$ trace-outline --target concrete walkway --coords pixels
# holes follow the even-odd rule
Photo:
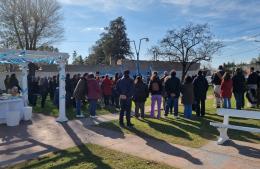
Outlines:
[[[117,119],[117,115],[104,115],[95,120],[87,119],[69,121],[69,122],[62,124],[56,122],[55,118],[34,113],[32,122],[23,122],[19,127],[7,127],[4,125],[0,125],[0,167],[10,165],[30,159],[39,157],[47,153],[64,149],[85,143],[90,143],[97,144],[102,146],[146,159],[167,164],[178,168],[191,169],[226,169],[230,168],[235,169],[260,169],[260,145],[236,141],[235,142],[231,142],[224,146],[219,146],[214,142],[210,142],[202,148],[196,149],[168,143],[162,140],[154,139],[145,136],[145,133],[136,132],[138,135],[129,135],[122,132],[116,132],[95,126],[95,124],[106,121]]]

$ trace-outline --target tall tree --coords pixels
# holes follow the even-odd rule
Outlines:
[[[73,51],[73,52],[72,56],[73,60],[72,64],[75,65],[83,65],[84,63],[84,61],[82,55],[78,55],[76,51]]]
[[[162,59],[182,63],[182,81],[193,64],[198,63],[202,61],[210,61],[213,55],[220,50],[223,46],[222,42],[215,40],[213,35],[210,30],[208,24],[188,24],[188,25],[178,30],[174,29],[167,32],[167,33],[160,43],[160,50],[159,55]]]
[[[120,59],[124,59],[128,57],[132,54],[130,46],[130,42],[127,36],[126,30],[126,26],[122,17],[119,17],[114,20],[111,21],[108,27],[105,27],[105,32],[100,35],[101,37],[92,48],[92,52],[88,58],[89,59],[97,64],[98,63],[103,63],[108,64],[115,63]]]
[[[0,34],[1,42],[2,46],[10,48],[14,48],[30,50],[36,50],[42,46],[48,46],[54,42],[61,40],[63,33],[63,29],[60,22],[62,18],[60,12],[61,8],[59,4],[56,0],[0,0]]]
[[[230,71],[234,71],[234,69],[238,66],[234,63],[236,62],[226,62],[228,63],[223,63],[223,66],[225,70]]]

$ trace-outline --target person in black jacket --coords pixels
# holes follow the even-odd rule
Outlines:
[[[154,72],[151,78],[149,85],[149,90],[151,93],[151,112],[150,114],[151,118],[154,118],[155,104],[157,101],[157,107],[158,111],[157,118],[159,119],[161,116],[161,111],[162,95],[162,85],[161,81],[158,76],[158,73],[156,72]]]
[[[149,91],[147,86],[143,81],[141,76],[137,76],[136,81],[135,79],[134,93],[133,100],[135,104],[135,115],[137,119],[140,116],[139,111],[140,109],[141,113],[141,118],[144,118],[144,114],[145,102],[147,98],[149,95]]]
[[[41,98],[41,108],[44,108],[45,106],[46,99],[48,94],[48,87],[49,89],[48,85],[48,81],[46,77],[45,78],[41,78],[39,83],[39,87]]]
[[[13,87],[17,87],[20,92],[21,89],[19,85],[19,83],[17,79],[15,74],[12,74],[10,78],[9,85],[9,89],[12,89]]]
[[[251,105],[251,107],[255,107],[257,103],[257,86],[259,82],[259,78],[258,74],[254,71],[254,67],[251,67],[250,69],[250,73],[247,80],[247,86],[248,90],[247,93],[247,97]]]
[[[165,90],[167,93],[167,102],[165,112],[165,116],[167,116],[170,110],[171,113],[174,106],[174,117],[177,118],[178,118],[178,102],[180,94],[181,84],[180,79],[176,77],[176,72],[177,71],[173,70],[171,72],[171,77],[166,80],[165,85]]]
[[[70,74],[68,74],[70,73],[66,74],[65,84],[66,98],[66,108],[68,108],[72,105],[72,101],[71,97],[73,96],[73,91],[74,91],[72,87],[72,83],[70,78]]]
[[[125,112],[126,112],[126,116],[127,124],[128,127],[132,127],[133,125],[131,122],[131,100],[133,96],[134,92],[134,83],[133,79],[131,79],[129,75],[131,71],[127,70],[125,71],[124,72],[124,76],[119,80],[118,81],[116,85],[116,92],[118,93],[120,101],[120,113],[119,120],[120,126],[124,126],[124,122],[123,121]]]
[[[10,79],[9,75],[6,75],[6,77],[4,81],[5,88],[6,90],[6,94],[8,91],[10,83]]]
[[[239,68],[237,68],[233,77],[232,76],[233,86],[233,91],[236,102],[236,109],[241,110],[243,106],[243,103],[244,93],[246,89],[246,85],[245,85],[246,83],[245,78],[243,74],[243,71]]]
[[[209,87],[207,79],[206,79],[204,75],[203,77],[203,73],[200,69],[200,71],[198,71],[198,76],[194,79],[193,83],[194,89],[195,102],[196,108],[196,114],[199,118],[201,116],[202,118],[205,114],[205,99],[206,101],[208,87]]]

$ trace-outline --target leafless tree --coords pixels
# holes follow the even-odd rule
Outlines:
[[[0,0],[0,42],[2,46],[10,48],[16,48],[30,50],[36,50],[43,46],[47,46],[62,39],[64,30],[61,25],[62,16],[61,13],[61,7],[56,0]]]
[[[195,24],[190,24],[179,30],[172,30],[168,31],[165,37],[161,40],[159,49],[160,47],[159,55],[161,59],[168,60],[181,63],[183,67],[182,68],[182,81],[183,81],[187,73],[193,64],[198,63],[202,61],[210,61],[215,53],[219,51],[223,46],[222,42],[215,40],[213,35],[210,30],[208,24],[201,24],[193,25]]]

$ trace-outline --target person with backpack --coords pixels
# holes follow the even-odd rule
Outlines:
[[[222,99],[220,94],[221,90],[220,87],[223,77],[223,76],[225,72],[223,69],[223,67],[224,66],[220,65],[217,72],[213,74],[212,79],[212,83],[214,86],[214,93],[216,101],[216,108],[220,108],[221,107]]]
[[[171,76],[168,78],[167,79],[165,83],[165,90],[167,93],[167,100],[165,112],[165,116],[168,116],[169,110],[172,114],[173,106],[174,108],[174,117],[177,118],[178,118],[178,102],[180,94],[181,84],[180,79],[176,77],[176,71],[174,70],[172,70],[170,74]]]
[[[226,72],[223,77],[223,79],[221,83],[221,97],[223,98],[224,102],[223,107],[226,108],[231,109],[231,100],[232,94],[233,82],[232,82],[230,73]]]
[[[149,83],[149,90],[151,94],[151,110],[150,117],[153,118],[154,118],[155,104],[157,101],[157,107],[158,111],[157,118],[159,119],[161,116],[161,110],[162,94],[162,84],[158,76],[158,73],[156,72],[154,72]]]
[[[192,82],[192,78],[190,76],[186,76],[184,82],[184,83],[181,88],[182,98],[182,102],[184,106],[184,117],[190,119],[192,115],[192,106],[194,99],[194,90]]]
[[[133,125],[131,122],[131,103],[134,92],[134,83],[133,79],[130,78],[130,72],[131,71],[127,70],[125,71],[124,72],[124,76],[120,79],[118,81],[116,85],[116,90],[119,96],[120,102],[120,111],[119,122],[120,126],[124,127],[124,114],[126,113],[127,126],[130,127],[134,126]]]
[[[145,110],[144,112],[145,106],[145,102],[146,100],[149,96],[149,91],[147,86],[143,81],[141,76],[137,76],[135,80],[134,91],[134,93],[133,100],[135,104],[135,114],[136,118],[140,118],[138,117],[140,116],[139,109],[141,113],[141,118],[145,118],[144,117]]]
[[[200,69],[198,72],[198,77],[197,75],[193,81],[194,90],[195,104],[196,115],[199,117],[201,117],[205,116],[205,101],[207,96],[208,86],[209,88],[208,82],[203,73]]]
[[[76,117],[80,118],[84,117],[84,116],[81,111],[82,101],[83,101],[87,98],[86,97],[88,90],[87,79],[88,81],[88,73],[85,73],[81,79],[79,80],[77,85],[73,93],[73,97],[75,98],[76,106]]]
[[[241,68],[237,68],[233,77],[232,76],[233,86],[233,92],[236,102],[236,109],[241,110],[243,106],[244,92],[245,94],[246,88],[246,84],[245,75],[244,77],[243,72]]]

